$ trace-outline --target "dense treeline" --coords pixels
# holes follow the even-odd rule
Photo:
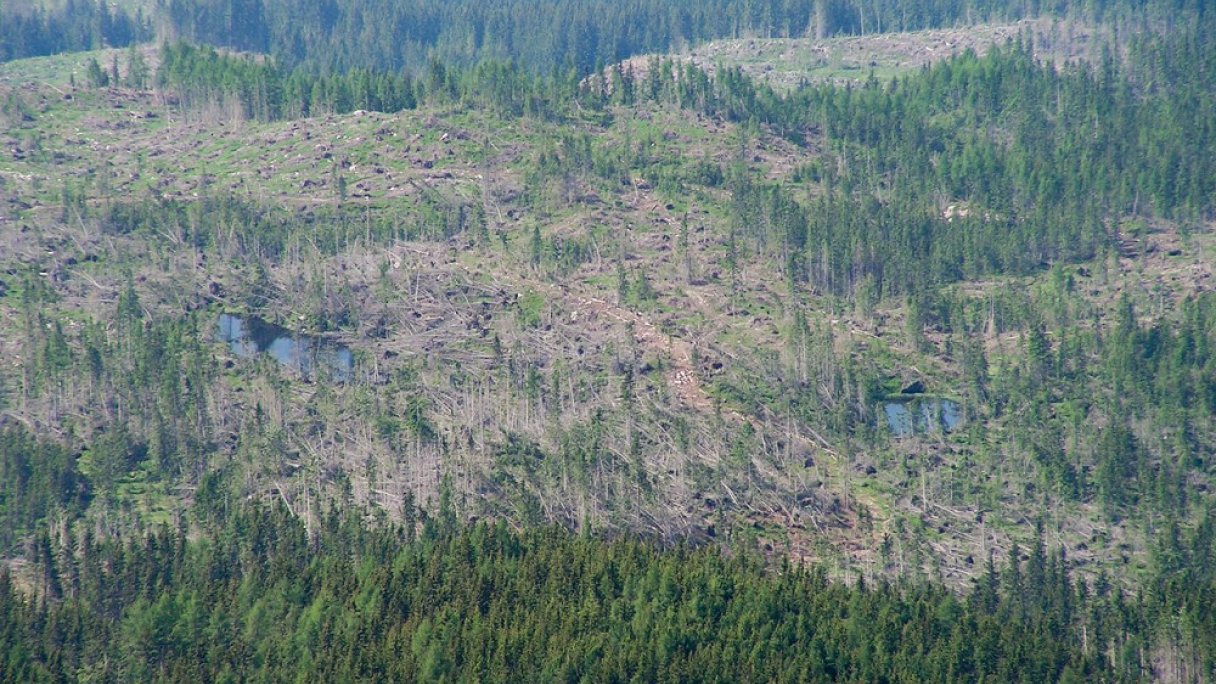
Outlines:
[[[304,64],[319,70],[345,70],[357,67],[420,72],[431,59],[467,64],[489,59],[512,61],[543,72],[571,67],[584,74],[599,64],[610,63],[641,52],[662,51],[677,44],[759,30],[794,35],[804,34],[811,12],[811,0],[783,0],[743,5],[732,0],[685,3],[668,0],[644,0],[627,4],[602,1],[571,3],[559,0],[491,4],[467,1],[442,3],[372,0],[353,2],[307,1],[168,2],[165,12],[182,39],[269,53],[287,65]]]
[[[212,49],[180,43],[161,47],[162,62],[157,74],[157,85],[173,91],[187,110],[219,109],[236,117],[266,121],[346,113],[358,110],[393,112],[413,108],[424,102],[435,104],[458,102],[471,106],[485,106],[504,115],[554,117],[567,111],[577,92],[577,80],[537,78],[507,63],[490,61],[467,68],[452,67],[433,61],[418,79],[407,75],[360,69],[318,75],[303,69],[283,69],[271,61],[221,54]]]
[[[89,0],[67,0],[61,7],[46,9],[39,7],[28,9],[18,9],[7,3],[0,5],[0,62],[28,57],[56,54],[64,52],[92,50],[107,47],[122,47],[134,43],[149,40],[152,36],[151,23],[138,11],[133,15],[124,9],[105,2],[93,2]]]
[[[572,69],[579,76],[636,54],[668,51],[712,39],[749,36],[770,37],[826,36],[914,30],[988,21],[1005,21],[1046,14],[1096,21],[1127,20],[1173,26],[1185,13],[1205,9],[1199,0],[1098,0],[1094,2],[1008,3],[997,0],[781,0],[744,1],[738,0],[638,0],[632,3],[547,1],[542,3],[516,1],[489,6],[475,0],[441,3],[371,0],[160,0],[150,16],[102,3],[71,0],[53,9],[12,4],[0,5],[0,60],[121,46],[152,39],[154,22],[160,27],[160,37],[270,54],[287,67],[305,66],[316,74],[362,69],[420,75],[432,61],[465,66],[488,60],[508,62],[540,74]]]
[[[187,44],[165,45],[161,51],[161,65],[157,74],[157,86],[173,89],[186,109],[201,109],[213,106],[235,111],[240,117],[266,121],[338,113],[347,113],[355,110],[398,111],[415,107],[414,81],[408,77],[357,70],[340,75],[313,76],[297,70],[285,74],[270,61],[221,55],[212,49],[194,47]]]
[[[1048,552],[1040,539],[1024,556],[1016,547],[1000,571],[992,561],[966,597],[931,587],[831,583],[821,572],[787,567],[776,573],[743,558],[725,558],[715,550],[660,549],[636,540],[607,541],[551,529],[515,533],[502,524],[459,528],[449,510],[423,522],[416,538],[419,514],[408,501],[404,526],[368,527],[355,512],[326,514],[311,533],[282,506],[201,510],[210,523],[192,535],[166,528],[138,539],[97,539],[91,532],[65,546],[46,539],[32,577],[0,576],[0,656],[9,675],[24,682],[77,678],[158,681],[438,679],[601,681],[1140,681],[1172,672],[1200,678],[1213,673],[1213,616],[1202,597],[1214,588],[1211,522],[1192,534],[1173,533],[1174,549],[1191,567],[1156,590],[1130,599],[1100,576],[1093,584],[1072,578],[1064,554]]]
[[[379,0],[167,0],[161,7],[179,39],[272,54],[286,66],[306,65],[315,72],[361,68],[420,73],[432,59],[463,66],[489,59],[511,62],[541,73],[570,69],[583,76],[597,67],[641,53],[662,52],[711,39],[742,36],[789,37],[913,30],[990,20],[1012,20],[1041,13],[1071,14],[1090,20],[1151,12],[1156,20],[1173,23],[1176,11],[1204,7],[1198,0],[1158,2],[1151,0],[1100,0],[1095,2],[1011,3],[995,0],[755,0],[636,0],[632,2],[546,0],[542,2],[515,0],[490,5],[474,0],[441,3]]]
[[[91,487],[76,467],[76,456],[62,445],[40,442],[22,428],[0,426],[0,548],[6,554],[14,550],[15,545],[23,543],[50,514],[63,513],[69,519],[83,512],[91,497]]]

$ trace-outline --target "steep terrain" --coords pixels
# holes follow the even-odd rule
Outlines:
[[[98,519],[164,520],[215,491],[280,499],[308,522],[330,501],[363,502],[397,514],[408,496],[434,511],[446,500],[464,517],[504,517],[519,525],[553,520],[577,528],[642,532],[666,539],[725,539],[729,548],[756,545],[773,557],[811,558],[852,574],[923,574],[956,583],[975,575],[983,560],[1043,524],[1083,573],[1105,567],[1129,578],[1146,569],[1151,530],[1110,517],[1097,502],[1052,495],[1025,451],[1006,445],[1018,417],[998,414],[969,394],[960,334],[908,323],[908,302],[898,297],[851,301],[788,280],[778,246],[742,238],[731,173],[786,186],[809,201],[825,190],[807,177],[838,155],[820,134],[793,143],[766,125],[750,126],[656,102],[617,106],[560,120],[506,117],[451,101],[393,114],[362,111],[268,123],[252,121],[232,104],[182,109],[173,91],[81,87],[80,59],[40,61],[37,80],[20,83],[21,63],[5,66],[5,158],[0,161],[4,296],[0,301],[5,419],[83,451],[80,468],[96,483]],[[1025,362],[1026,333],[1004,292],[1048,308],[1067,293],[1067,320],[1104,328],[1128,296],[1157,320],[1210,285],[1211,232],[1156,221],[1131,225],[1125,250],[1100,256],[1094,265],[1061,265],[1035,274],[967,280],[945,288],[949,296],[991,311],[982,340],[993,380]],[[357,362],[347,383],[304,378],[264,358],[236,358],[216,337],[220,311],[253,315],[348,345]],[[959,401],[961,425],[904,436],[891,433],[882,402],[915,384],[932,398]],[[924,46],[900,54],[924,54],[945,37],[929,33],[833,42],[863,52],[879,42]],[[94,440],[124,425],[118,464],[107,466]],[[960,200],[942,203],[939,221],[963,220],[981,211]],[[807,392],[823,415],[851,415],[847,422],[805,417]],[[164,338],[166,348],[144,359],[145,335]],[[1195,473],[1187,495],[1202,496],[1211,479]],[[977,45],[1012,29],[970,32]]]
[[[1210,681],[1216,673],[1216,279],[1216,13],[1199,0],[1097,0],[1012,4],[998,0],[507,0],[183,0],[121,3],[0,3],[0,680],[24,681],[532,681]]]

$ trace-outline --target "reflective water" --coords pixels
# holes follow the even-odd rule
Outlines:
[[[960,405],[953,400],[925,397],[911,400],[883,402],[882,406],[888,427],[896,438],[939,431],[949,432],[959,426],[963,419]]]
[[[218,319],[219,338],[228,344],[233,353],[243,358],[248,358],[260,353],[268,353],[283,365],[298,372],[307,379],[315,377],[341,382],[349,381],[353,368],[353,356],[350,348],[312,336],[293,332],[255,317],[221,314]]]

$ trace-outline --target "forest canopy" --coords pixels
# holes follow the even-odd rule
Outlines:
[[[1216,14],[1201,0],[990,1],[986,0],[449,0],[163,0],[150,7],[72,1],[0,5],[0,60],[84,50],[78,58],[5,63],[0,85],[0,663],[2,681],[488,680],[637,681],[1201,681],[1216,675],[1216,522],[1216,272]],[[894,36],[938,50],[922,64],[841,57],[840,42]],[[777,85],[747,50],[771,37],[821,71]],[[1017,21],[982,49],[951,49],[950,38],[981,23]],[[726,38],[718,60],[698,59],[685,48]],[[313,372],[322,353],[342,354],[342,373]],[[1043,35],[1078,50],[1046,50]]]
[[[407,526],[370,527],[355,511],[330,512],[312,536],[284,506],[241,507],[210,523],[206,537],[190,539],[168,528],[126,541],[82,538],[79,557],[41,537],[39,550],[47,560],[35,601],[25,601],[7,572],[0,573],[0,660],[9,676],[22,681],[53,681],[66,677],[151,681],[281,679],[309,680],[658,681],[1138,681],[1147,675],[1154,634],[1164,629],[1179,660],[1197,674],[1216,666],[1210,604],[1202,598],[1215,589],[1212,521],[1181,546],[1191,569],[1132,601],[1104,577],[1091,584],[1069,577],[1065,555],[1045,549],[1041,537],[1023,559],[1017,546],[1006,563],[991,559],[972,590],[960,597],[931,585],[843,584],[814,571],[787,566],[775,572],[743,557],[728,558],[713,549],[660,549],[634,540],[604,541],[549,528],[516,533],[501,524],[456,528],[434,518],[415,528],[415,512],[406,511]]]

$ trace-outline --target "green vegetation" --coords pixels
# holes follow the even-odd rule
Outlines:
[[[1178,549],[1195,568],[1135,602],[1102,578],[1091,584],[1070,578],[1065,555],[1048,552],[1039,538],[1023,561],[1017,549],[1001,570],[990,560],[975,589],[962,598],[929,585],[847,585],[830,582],[820,573],[787,567],[773,573],[745,559],[727,559],[711,549],[662,551],[632,540],[602,541],[551,529],[516,534],[501,524],[451,529],[442,517],[417,525],[415,510],[405,510],[406,525],[369,529],[360,517],[330,512],[311,534],[282,506],[244,507],[212,519],[204,537],[188,540],[185,530],[161,530],[127,542],[82,538],[80,558],[42,538],[37,603],[23,601],[8,574],[0,574],[0,650],[8,674],[24,681],[87,678],[151,681],[281,679],[327,680],[702,681],[1136,681],[1147,675],[1146,661],[1197,673],[1216,667],[1212,616],[1203,597],[1214,585],[1211,523]]]
[[[0,62],[16,59],[74,51],[94,50],[105,47],[122,47],[149,39],[152,35],[151,23],[138,10],[133,14],[127,10],[109,3],[86,0],[68,0],[50,7],[30,6],[23,3],[5,3],[0,6]]]
[[[838,0],[767,0],[759,3],[734,0],[643,0],[627,5],[599,0],[571,5],[561,0],[538,2],[509,1],[492,6],[473,0],[440,3],[355,0],[320,2],[314,0],[181,0],[167,3],[165,16],[182,39],[271,54],[286,64],[318,70],[347,70],[355,68],[421,71],[433,58],[449,64],[467,64],[490,60],[512,60],[527,69],[544,73],[571,70],[580,76],[630,56],[723,37],[828,35],[950,26],[962,20],[1013,19],[1033,10],[1031,6],[1014,8],[997,0],[977,0],[964,4],[947,0],[923,0],[919,2]],[[1126,11],[1143,3],[1109,0],[1087,4],[1086,11],[1101,16]]]
[[[1200,2],[1059,2],[1006,39],[853,80],[776,83],[756,63],[640,54],[722,37],[855,35],[850,46],[946,39],[947,33],[874,34],[900,27],[967,31],[966,18],[1021,19],[1006,3],[734,2],[548,4],[288,2],[158,4],[155,25],[187,40],[6,62],[0,70],[0,568],[0,671],[26,679],[495,679],[519,671],[549,679],[974,680],[1083,681],[1204,680],[1213,670],[1212,488],[1216,485],[1216,297],[1211,291],[1216,209],[1216,17]],[[220,340],[221,312],[350,357],[342,375],[304,372],[316,359],[290,360],[273,339]],[[1040,40],[1060,22],[1088,28],[1065,62]],[[48,27],[72,20],[53,9],[21,11]],[[55,50],[125,44],[94,37]]]
[[[40,443],[24,430],[17,428],[5,428],[0,433],[0,479],[3,483],[0,493],[0,531],[0,546],[10,552],[29,538],[54,515],[65,514],[69,519],[78,517],[89,503],[91,492],[90,482],[79,472],[74,458],[68,450],[57,444]]]

